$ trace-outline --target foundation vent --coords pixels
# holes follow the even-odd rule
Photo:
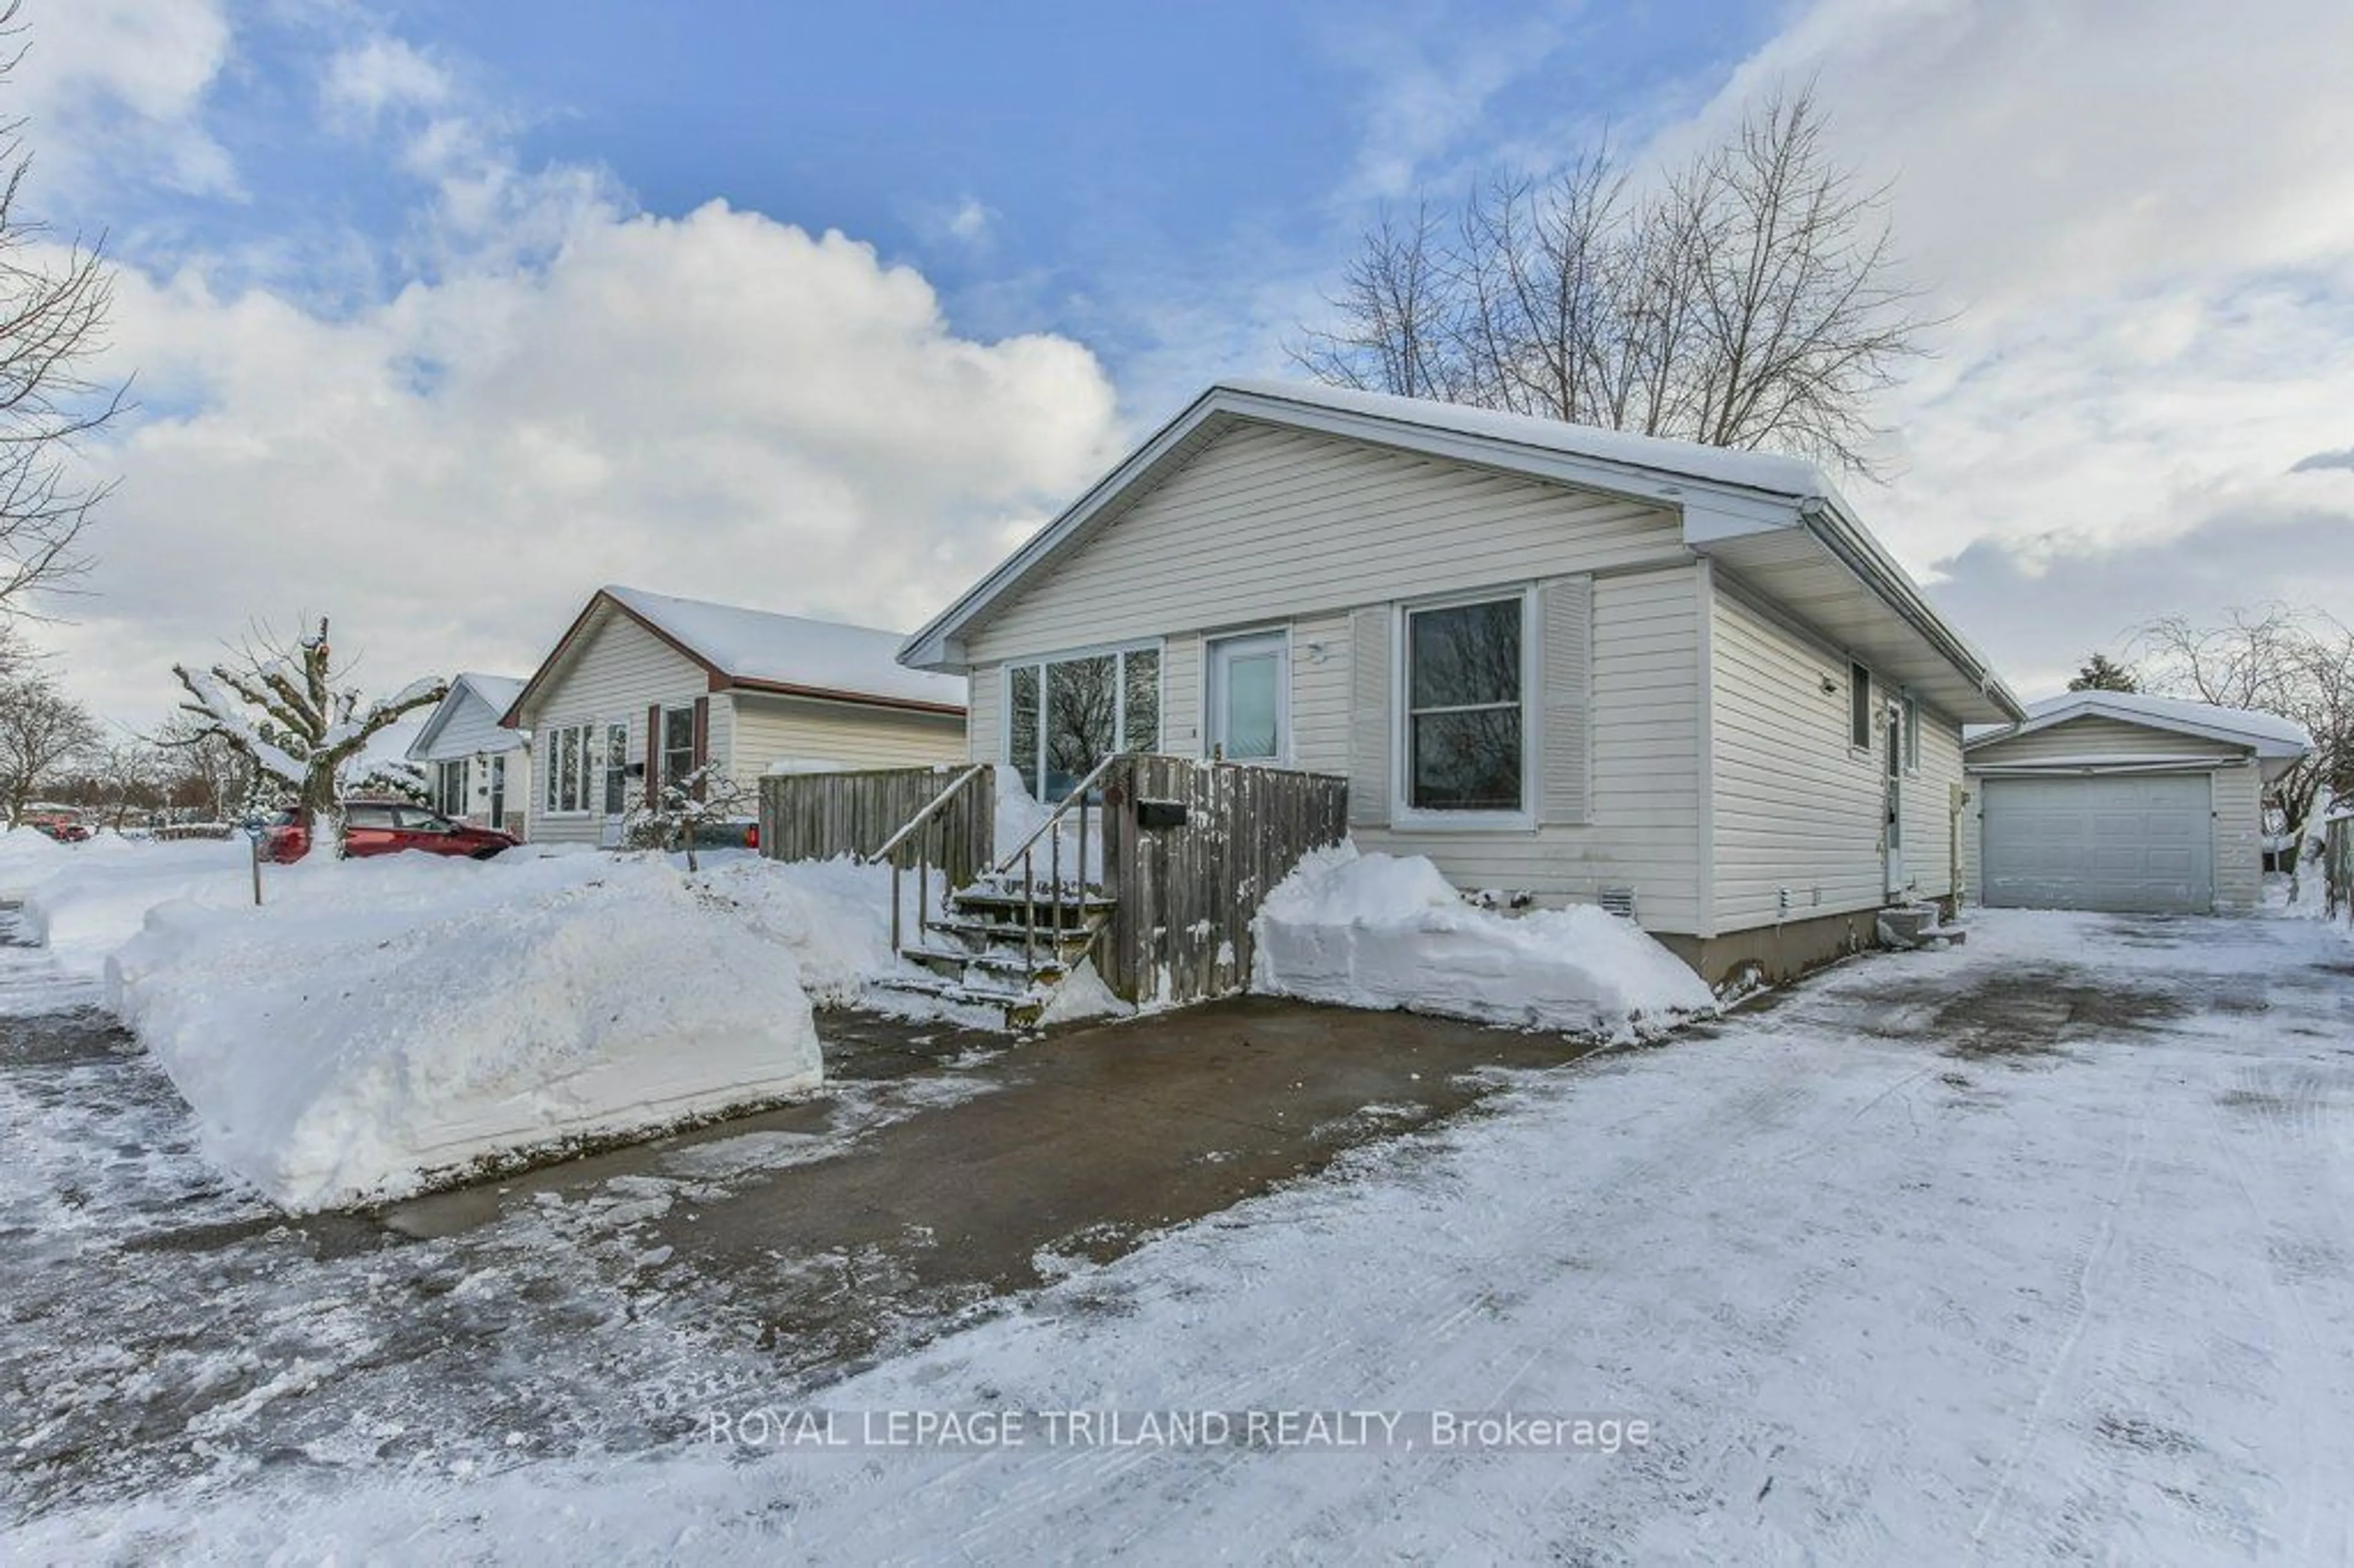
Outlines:
[[[1609,913],[1633,921],[1637,919],[1637,891],[1631,887],[1600,888],[1597,898],[1600,906]]]

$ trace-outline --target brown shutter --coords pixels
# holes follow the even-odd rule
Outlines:
[[[644,778],[644,796],[650,806],[659,801],[660,789],[662,710],[659,705],[652,705],[648,708],[645,746]]]
[[[695,698],[693,712],[693,742],[695,764],[698,771],[709,762],[709,700],[707,696]],[[694,791],[695,798],[700,800],[705,797],[707,780],[698,779]]]

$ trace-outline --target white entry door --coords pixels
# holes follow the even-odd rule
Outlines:
[[[1279,632],[1215,640],[1208,645],[1208,736],[1211,757],[1230,761],[1279,763],[1288,758],[1288,694],[1287,636]]]

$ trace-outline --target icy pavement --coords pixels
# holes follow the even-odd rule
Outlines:
[[[610,1395],[640,1371],[708,1417],[799,1397],[759,1383],[641,1287],[624,1226],[545,1234],[501,1262],[493,1224],[456,1255],[382,1246],[351,1255],[277,1229],[281,1282],[244,1278],[216,1311],[258,1348],[289,1333],[387,1363],[368,1408],[325,1411],[311,1466],[257,1457],[181,1486],[90,1487],[22,1528],[18,1556],[569,1556],[610,1560],[1272,1559],[1713,1561],[2343,1560],[2354,1535],[2354,946],[2314,925],[1983,913],[1966,948],[1859,960],[1723,1024],[1520,1078],[1477,1113],[1356,1151],[1334,1170],[1075,1273],[1007,1313],[825,1391],[834,1412],[1283,1410],[1617,1412],[1648,1419],[1652,1440],[1612,1453],[1072,1446],[800,1452],[683,1439]],[[450,1336],[352,1351],[329,1330],[347,1298],[446,1278]],[[95,1337],[128,1321],[108,1290],[201,1291],[90,1236],[68,1266],[69,1301],[98,1292]],[[133,1392],[193,1333],[185,1303],[140,1341],[82,1355],[80,1374]],[[10,1280],[9,1399],[70,1382],[78,1363],[28,1349]],[[498,1464],[503,1404],[576,1423],[545,1459],[519,1418],[524,1463]],[[301,1407],[309,1396],[275,1350],[234,1400]],[[85,1445],[140,1420],[136,1404],[88,1424]]]

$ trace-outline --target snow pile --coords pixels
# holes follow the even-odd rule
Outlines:
[[[792,952],[805,992],[819,1005],[851,1005],[864,1001],[870,982],[900,964],[890,940],[891,870],[887,865],[868,865],[848,856],[822,862],[771,863],[748,854],[712,864],[700,880],[709,897],[723,901],[753,933]],[[905,929],[914,930],[917,918],[915,877],[902,877]],[[936,903],[941,885],[933,878]]]
[[[477,862],[411,856],[297,867],[274,876],[267,906],[223,907],[188,899],[162,905],[108,965],[109,1002],[155,1054],[194,1111],[207,1157],[249,1180],[288,1211],[302,1212],[414,1192],[485,1160],[586,1138],[632,1133],[812,1090],[822,1078],[819,1045],[795,954],[662,859],[569,855]]]
[[[59,843],[34,828],[18,827],[0,831],[0,901],[22,900],[29,887],[66,863],[75,849]]]
[[[149,842],[103,834],[61,852],[53,870],[22,888],[25,934],[48,948],[66,973],[95,979],[103,972],[109,955],[139,932],[149,912],[162,904],[184,899],[212,907],[251,906],[250,846],[247,839]]]
[[[1631,923],[1590,906],[1511,916],[1469,906],[1427,858],[1363,854],[1345,843],[1310,855],[1269,895],[1255,923],[1254,991],[1349,1006],[1410,1011],[1584,1034],[1646,1034],[1716,1008],[1710,991],[1688,967]]]

